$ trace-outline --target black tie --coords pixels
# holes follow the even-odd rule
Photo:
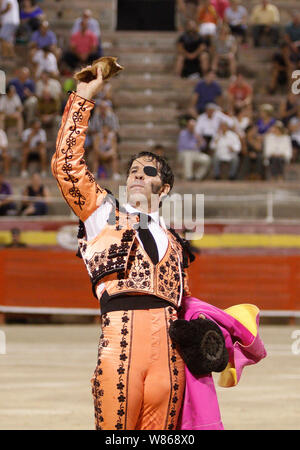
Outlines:
[[[140,238],[145,250],[155,265],[159,262],[159,258],[157,246],[154,238],[148,227],[148,222],[152,221],[151,220],[151,217],[145,214],[141,213],[139,215],[140,221],[140,225],[137,230]]]

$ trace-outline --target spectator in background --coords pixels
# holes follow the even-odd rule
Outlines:
[[[100,26],[98,20],[92,17],[92,11],[89,9],[85,9],[82,14],[82,16],[75,20],[71,31],[71,35],[80,32],[82,22],[85,21],[87,22],[87,28],[97,36],[98,40],[98,58],[102,56],[101,39],[101,33]]]
[[[37,111],[38,117],[41,122],[43,128],[54,128],[55,131],[58,127],[60,122],[60,104],[47,87],[45,87],[38,98],[38,104]]]
[[[221,123],[225,121],[230,127],[234,127],[234,122],[232,118],[222,112],[220,107],[213,103],[206,104],[205,112],[198,117],[195,127],[195,133],[199,139],[202,139],[201,148],[203,151],[208,152],[210,151],[210,144],[212,140],[216,137]]]
[[[27,244],[26,244],[20,240],[21,232],[22,231],[18,228],[14,228],[10,230],[11,232],[11,241],[10,243],[5,245],[5,248],[23,248],[27,247]]]
[[[298,103],[297,108],[297,114],[290,119],[288,123],[288,129],[290,133],[292,141],[293,153],[293,159],[292,157],[293,162],[299,162],[300,150],[300,106]]]
[[[186,30],[179,38],[177,42],[177,49],[176,74],[184,78],[188,77],[195,74],[201,75],[206,73],[209,69],[209,63],[210,65],[208,49],[205,41],[197,31],[197,25],[195,21],[189,20],[187,24]]]
[[[15,86],[11,84],[12,85],[8,85],[6,95],[2,95],[0,98],[0,112],[4,113],[4,119],[5,129],[7,130],[11,127],[17,126],[18,136],[21,137],[24,127],[24,122],[22,113],[23,111],[23,107],[20,99],[16,92]]]
[[[51,77],[51,74],[46,70],[44,70],[40,75],[40,77],[37,82],[36,85],[36,95],[39,99],[41,97],[43,92],[46,90],[50,93],[51,97],[55,99],[59,105],[61,105],[62,93],[62,88],[60,82],[56,79]]]
[[[4,113],[0,112],[0,156],[3,162],[3,171],[4,175],[8,175],[10,170],[10,157],[8,153],[8,142],[6,133],[3,128],[4,117]]]
[[[266,162],[269,166],[270,174],[271,179],[279,180],[283,180],[286,163],[289,163],[292,157],[292,145],[290,136],[286,132],[284,125],[281,121],[276,121],[264,138],[264,157]]]
[[[196,135],[195,130],[195,126],[196,122],[194,118],[187,121],[186,128],[181,130],[178,139],[178,145],[177,143],[179,163],[183,166],[183,171],[184,179],[188,181],[195,180],[201,180],[205,177],[208,172],[210,165],[211,158],[206,154],[201,152],[200,147],[202,142],[201,137]],[[196,171],[194,165],[199,165]]]
[[[271,79],[270,84],[267,91],[271,94],[275,93],[278,87],[286,85],[288,80],[289,67],[290,65],[288,52],[288,47],[286,43],[282,43],[277,51],[273,54],[272,59],[272,66]]]
[[[246,43],[247,38],[248,18],[248,14],[247,10],[244,6],[240,4],[240,0],[230,0],[230,6],[226,9],[224,17],[225,22],[228,24],[231,30],[232,34],[240,38],[242,43]]]
[[[30,45],[32,57],[35,55],[36,50],[40,50],[46,47],[55,55],[58,60],[61,55],[61,50],[57,46],[57,39],[55,33],[49,29],[49,22],[45,20],[40,23],[39,29],[34,32],[31,37]]]
[[[214,178],[218,181],[221,177],[221,163],[224,162],[229,163],[229,180],[236,180],[239,164],[239,154],[241,150],[241,144],[238,134],[231,130],[230,129],[227,122],[221,122],[217,136],[212,140],[211,147],[214,151],[213,164],[213,168]]]
[[[11,58],[15,57],[14,45],[16,32],[20,22],[19,11],[19,5],[17,0],[1,0],[0,7],[0,21],[1,25],[0,28],[0,34],[1,54],[2,58]]]
[[[220,84],[216,80],[216,75],[214,71],[210,70],[205,76],[204,79],[199,81],[195,87],[191,102],[190,112],[192,116],[196,117],[204,112],[207,104],[210,103],[219,103],[221,99],[222,94],[222,90]]]
[[[16,211],[16,209],[15,204],[11,201],[10,196],[12,195],[12,191],[11,187],[9,183],[5,181],[4,177],[2,172],[0,172],[0,216],[2,216],[15,215]]]
[[[231,114],[234,114],[237,109],[239,110],[245,107],[250,107],[251,109],[253,98],[253,90],[250,84],[246,82],[242,72],[238,69],[235,80],[229,85],[227,93],[229,104],[229,109]]]
[[[90,120],[89,128],[92,134],[102,130],[103,125],[106,125],[117,134],[119,130],[119,121],[116,115],[113,111],[109,103],[106,101],[101,100],[94,109],[92,116]]]
[[[42,20],[44,16],[44,13],[41,8],[37,5],[31,0],[23,0],[21,3],[20,17],[22,26],[26,27],[28,31],[30,34],[38,29]]]
[[[289,122],[292,118],[297,116],[298,107],[300,103],[300,101],[299,96],[294,94],[290,91],[286,97],[281,102],[279,108],[279,118],[284,124],[287,128]]]
[[[71,35],[70,42],[70,50],[66,52],[63,57],[64,60],[69,67],[74,70],[80,65],[91,64],[94,60],[98,58],[98,44],[99,44],[97,35],[88,29],[88,22],[87,18],[83,18],[81,22],[81,26],[80,31],[76,32]]]
[[[263,135],[264,134],[268,132],[271,127],[275,124],[276,120],[274,116],[274,109],[272,105],[268,104],[264,104],[260,106],[259,111],[259,117],[256,123],[256,125],[258,129],[259,134]]]
[[[29,69],[26,67],[22,67],[16,71],[16,77],[12,79],[9,83],[9,85],[15,85],[16,91],[20,98],[24,108],[25,122],[27,124],[31,123],[35,115],[37,104],[37,99],[35,95],[35,83],[31,78]]]
[[[247,179],[258,180],[263,178],[263,140],[262,136],[258,133],[256,125],[251,124],[246,128],[245,133],[245,140],[246,144],[245,146],[244,163],[244,167],[245,175]]]
[[[49,192],[47,188],[42,184],[40,175],[38,173],[34,173],[31,178],[31,182],[25,189],[22,195],[26,197],[30,197],[34,200],[28,200],[23,201],[21,207],[20,211],[20,215],[27,216],[39,216],[46,215],[48,212],[47,200],[49,196]],[[37,197],[37,201],[33,199]]]
[[[199,26],[199,31],[200,35],[205,37],[206,39],[210,40],[211,37],[216,35],[218,19],[218,15],[215,9],[210,0],[203,0],[199,5],[197,12],[197,19]]]
[[[213,55],[212,70],[217,73],[219,69],[219,64],[223,62],[227,63],[229,66],[230,77],[236,73],[236,62],[237,44],[236,40],[232,34],[231,35],[230,29],[225,22],[221,27],[217,35],[213,40]]]
[[[22,137],[23,145],[22,151],[21,172],[21,177],[27,177],[28,175],[27,169],[28,167],[29,158],[31,155],[38,156],[41,164],[42,172],[42,176],[46,176],[47,165],[46,150],[46,142],[47,140],[45,131],[41,128],[41,122],[36,118],[29,129],[24,130]]]
[[[215,9],[219,17],[223,22],[225,14],[225,13],[228,8],[230,4],[228,0],[211,0],[211,3],[212,5]]]
[[[59,75],[57,60],[55,54],[51,52],[49,47],[44,47],[44,48],[36,51],[32,60],[34,66],[34,70],[36,79],[38,79],[43,71],[47,71],[52,77],[57,78]]]
[[[292,71],[300,67],[300,13],[297,12],[293,14],[292,22],[287,25],[285,29],[284,39],[288,47],[288,54],[286,60],[287,65],[288,63],[289,76],[291,80]]]
[[[117,141],[115,132],[107,125],[103,124],[100,133],[95,134],[93,143],[94,157],[94,173],[98,175],[99,165],[108,163],[111,168],[112,172],[112,177],[115,181],[120,179],[118,163],[117,145]]]
[[[252,11],[250,20],[252,25],[252,29],[254,42],[254,47],[259,47],[262,35],[265,34],[269,36],[273,45],[278,46],[279,34],[280,14],[278,8],[267,0],[261,0],[260,4],[255,6]]]

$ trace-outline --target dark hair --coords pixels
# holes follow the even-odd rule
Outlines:
[[[174,175],[171,168],[170,167],[165,158],[161,157],[161,156],[148,151],[142,151],[137,154],[133,155],[129,161],[127,168],[127,177],[128,177],[130,169],[132,165],[135,160],[142,157],[147,157],[152,159],[150,160],[155,160],[159,165],[160,174],[163,186],[165,184],[169,184],[170,186],[170,190],[172,189],[174,182]]]

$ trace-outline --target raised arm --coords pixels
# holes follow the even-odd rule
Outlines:
[[[60,129],[57,138],[56,147],[56,151],[53,156],[51,165],[53,174],[57,181],[59,187],[63,196],[75,214],[83,221],[84,221],[96,210],[106,196],[107,192],[98,186],[92,174],[88,169],[84,159],[84,145],[86,132],[91,111],[95,105],[92,99],[101,89],[103,84],[101,70],[99,68],[97,78],[89,83],[80,82],[77,87],[77,93],[73,92],[70,96],[65,108]]]

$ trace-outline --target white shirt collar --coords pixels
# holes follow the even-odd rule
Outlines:
[[[159,224],[160,222],[159,211],[156,211],[154,212],[146,214],[149,215],[153,221]],[[132,213],[140,213],[142,212],[133,207],[128,203],[127,202],[124,206],[127,211],[127,212]]]

